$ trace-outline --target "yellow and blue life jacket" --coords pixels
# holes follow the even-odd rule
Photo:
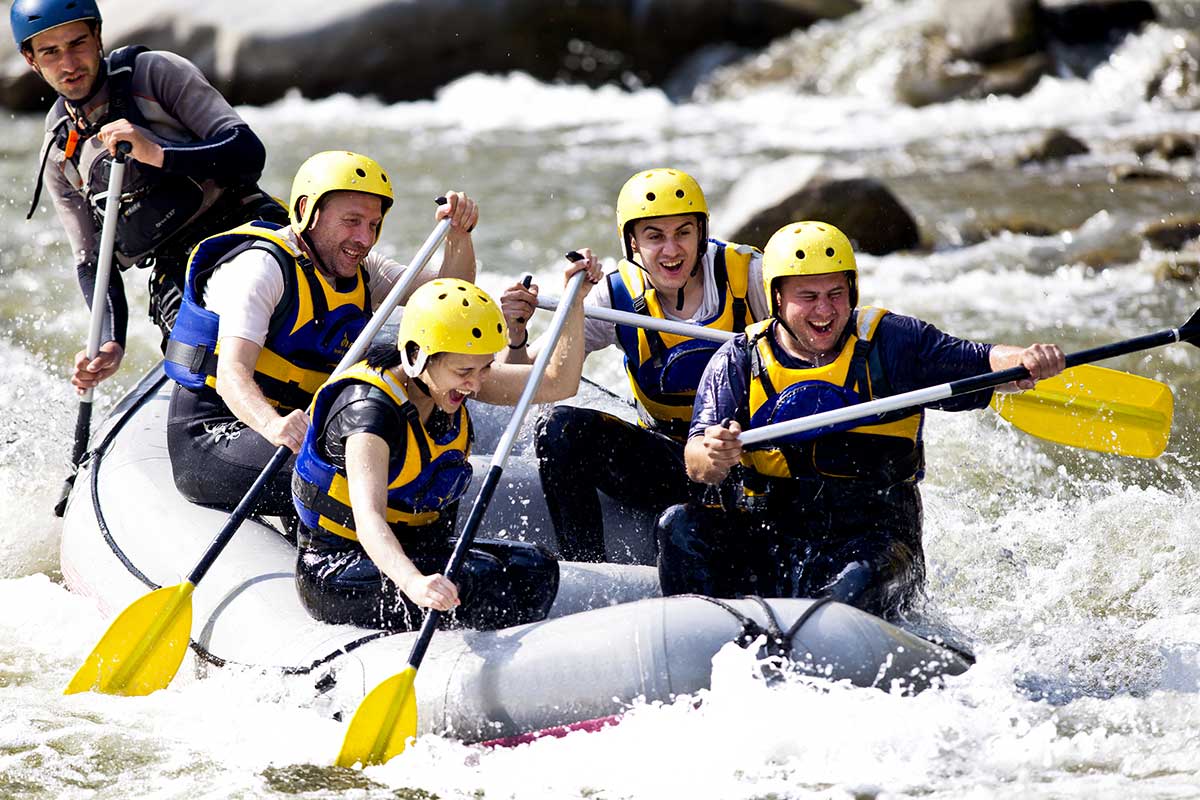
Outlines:
[[[300,251],[293,249],[279,233],[284,226],[262,221],[253,221],[203,240],[193,251],[189,262],[183,302],[165,354],[167,375],[194,392],[216,387],[219,315],[202,306],[203,287],[216,268],[248,249],[262,249],[274,256],[283,272],[285,287],[283,297],[272,313],[268,333],[255,366],[255,380],[268,401],[282,412],[308,407],[316,390],[324,383],[365,326],[371,312],[366,270],[361,266],[351,285],[343,289],[332,286]]]
[[[625,355],[625,364],[642,425],[683,441],[690,423],[695,395],[702,373],[719,346],[716,342],[626,325],[616,325],[616,338]],[[713,259],[714,274],[721,303],[716,313],[699,324],[712,329],[737,333],[744,330],[750,318],[747,300],[750,261],[757,251],[751,247],[710,239],[707,255]],[[613,309],[666,320],[660,295],[647,281],[644,268],[623,259],[617,271],[607,277]]]
[[[747,327],[746,334],[751,343],[750,360],[749,409],[751,428],[794,419],[890,395],[891,389],[872,340],[880,321],[888,312],[881,308],[861,307],[850,321],[851,332],[835,361],[820,367],[788,368],[777,358],[771,332],[776,320],[766,320]],[[923,411],[905,410],[793,434],[744,451],[742,465],[764,478],[793,478],[818,477],[866,480],[890,484],[919,477],[923,467]],[[747,478],[747,494],[753,494],[754,480]]]
[[[350,540],[357,540],[346,473],[320,454],[319,437],[323,436],[334,402],[345,387],[354,382],[366,383],[383,391],[399,410],[406,421],[407,438],[403,460],[388,460],[387,520],[390,525],[423,526],[434,522],[468,490],[473,470],[468,459],[474,431],[465,405],[456,411],[446,432],[434,436],[423,426],[415,406],[409,402],[403,388],[390,373],[377,371],[360,362],[320,387],[310,409],[311,423],[296,461],[292,480],[293,500],[301,520],[311,530],[329,532]]]

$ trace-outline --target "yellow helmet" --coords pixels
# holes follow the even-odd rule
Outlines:
[[[414,378],[423,371],[428,358],[436,353],[481,354],[494,354],[507,346],[507,332],[503,314],[497,303],[484,291],[472,283],[459,279],[446,278],[433,280],[420,286],[407,300],[400,324],[397,344],[406,373]],[[407,348],[412,342],[420,349],[415,358],[411,358]]]
[[[695,214],[701,216],[702,238],[707,238],[708,207],[703,193],[697,181],[685,172],[668,168],[656,168],[638,173],[629,179],[620,190],[617,202],[617,214],[618,232],[622,240],[626,258],[632,262],[633,256],[630,241],[630,227],[633,222],[646,218],[687,214]]]
[[[798,275],[820,275],[841,272],[848,272],[851,308],[857,306],[857,268],[852,246],[848,238],[837,228],[827,223],[818,221],[802,221],[787,224],[773,234],[764,248],[762,262],[763,284],[773,315],[778,311],[772,289],[775,281],[783,277]]]
[[[324,195],[334,191],[356,191],[380,196],[382,202],[381,213],[385,216],[395,200],[389,177],[380,164],[366,156],[346,151],[324,151],[315,154],[305,161],[296,173],[292,187],[289,210],[292,227],[297,234],[302,234],[310,225],[317,206]],[[298,213],[298,204],[301,197],[308,198],[303,214]]]

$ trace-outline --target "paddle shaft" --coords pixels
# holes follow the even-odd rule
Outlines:
[[[130,142],[122,141],[117,145],[117,153],[111,164],[97,260],[97,269],[91,304],[90,322],[86,350],[88,361],[95,359],[99,353],[100,341],[110,282],[117,221],[123,188],[127,154],[132,150]],[[56,515],[61,516],[77,470],[86,452],[89,443],[94,393],[94,387],[86,390],[81,397],[76,420],[71,461],[71,473],[65,481],[60,498],[55,508]]]
[[[604,321],[700,339],[718,342],[724,342],[738,335],[732,332],[713,329],[697,324],[659,318],[592,305],[586,305],[584,311],[586,316]],[[539,297],[537,304],[538,308],[552,310],[557,308],[558,300],[552,297]]]
[[[528,410],[540,385],[550,358],[560,337],[570,311],[586,279],[586,273],[582,270],[571,277],[565,293],[565,300],[556,311],[546,336],[546,345],[542,347],[534,361],[526,384],[492,458],[488,473],[474,502],[463,530],[456,544],[443,574],[453,582],[473,542],[500,479],[503,469]],[[426,617],[408,659],[408,666],[414,669],[419,667],[443,613],[433,608]]]
[[[392,288],[331,374],[338,374],[361,359],[374,337],[382,327],[390,313],[407,293],[436,249],[444,239],[451,225],[451,220],[447,218],[440,221],[414,256],[402,277]],[[187,578],[193,584],[198,583],[209,570],[253,508],[266,485],[285,464],[292,452],[285,446],[281,446],[276,451],[237,505]],[[438,203],[445,202],[440,197]]]
[[[744,431],[738,438],[744,446],[792,434],[860,419],[877,414],[924,405],[952,397],[998,386],[1030,377],[1026,367],[1015,367],[985,374],[808,416]],[[1196,311],[1185,325],[1077,352],[1066,356],[1066,367],[1072,367],[1177,342],[1191,341],[1200,335],[1200,311]]]

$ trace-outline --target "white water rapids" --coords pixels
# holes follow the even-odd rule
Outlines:
[[[58,521],[51,515],[70,448],[76,403],[63,375],[86,333],[87,314],[50,204],[24,222],[41,120],[6,118],[0,152],[0,353],[0,783],[0,797],[63,798],[187,797],[526,798],[1153,798],[1200,797],[1200,482],[1197,478],[1200,350],[1180,344],[1106,364],[1167,382],[1175,392],[1176,418],[1168,451],[1152,463],[1068,450],[1014,431],[991,412],[928,415],[925,537],[931,602],[975,642],[979,663],[941,689],[910,698],[803,679],[770,689],[754,677],[750,655],[733,647],[719,654],[705,702],[635,707],[618,727],[508,749],[484,750],[429,736],[387,765],[353,772],[330,767],[345,726],[300,703],[276,677],[225,672],[197,681],[185,666],[171,688],[148,697],[62,696],[61,690],[107,623],[90,602],[65,590],[57,570]],[[497,291],[529,269],[557,295],[560,254],[583,245],[616,256],[613,204],[622,180],[641,168],[673,164],[699,177],[714,208],[713,233],[722,236],[721,205],[739,176],[784,154],[820,154],[834,169],[892,178],[937,248],[930,253],[861,258],[863,301],[924,318],[957,335],[1016,344],[1059,340],[1069,351],[1182,324],[1200,304],[1194,283],[1163,282],[1156,274],[1163,258],[1145,246],[1130,259],[1095,270],[1081,256],[1127,233],[1131,210],[1108,208],[1094,188],[1077,198],[1086,220],[1065,233],[1039,237],[1006,233],[972,246],[955,246],[953,232],[992,179],[970,165],[1009,159],[1039,132],[1059,126],[1088,141],[1093,151],[1067,166],[1049,165],[994,178],[1013,182],[1013,204],[1044,186],[1072,186],[1130,158],[1122,143],[1141,135],[1200,130],[1200,113],[1142,99],[1147,82],[1185,34],[1151,24],[1086,78],[1046,78],[1026,97],[954,102],[920,109],[897,105],[887,92],[888,55],[856,65],[844,50],[829,53],[839,90],[816,98],[763,87],[735,99],[672,106],[659,91],[547,86],[523,76],[470,76],[448,86],[432,101],[385,106],[366,98],[290,99],[241,112],[268,145],[266,188],[285,196],[292,171],[312,152],[337,146],[369,153],[391,167],[401,194],[382,235],[384,252],[406,259],[432,226],[432,197],[448,188],[464,189],[482,203],[477,245],[483,287]],[[125,275],[131,301],[131,353],[117,379],[101,387],[99,415],[157,358],[157,338],[145,316],[144,275]],[[1200,214],[1197,171],[1145,192],[1142,212]],[[623,392],[619,355],[612,350],[590,357],[588,375]],[[888,31],[879,4],[839,29]]]

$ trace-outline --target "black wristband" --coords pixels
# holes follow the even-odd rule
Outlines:
[[[527,327],[524,332],[524,337],[522,341],[518,344],[508,344],[508,348],[511,349],[516,350],[525,348],[527,346],[529,338],[529,332]]]

